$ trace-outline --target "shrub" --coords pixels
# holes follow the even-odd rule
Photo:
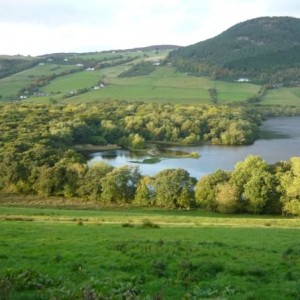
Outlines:
[[[154,274],[159,277],[164,277],[166,274],[167,266],[163,261],[159,260],[153,262],[152,267]]]
[[[128,228],[126,227],[133,228],[134,226],[134,224],[130,223],[124,223],[123,222],[122,227]]]
[[[149,220],[144,220],[142,224],[142,227],[145,228],[160,228],[160,227],[159,225],[154,223]]]

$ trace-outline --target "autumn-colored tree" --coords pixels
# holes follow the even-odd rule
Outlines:
[[[217,189],[216,197],[217,211],[224,213],[233,213],[237,211],[239,207],[239,199],[238,194],[236,189],[233,185],[228,182],[224,182],[226,183],[221,183],[217,185],[216,189]]]
[[[215,211],[217,208],[217,200],[216,202],[217,188],[218,184],[224,183],[228,181],[230,177],[229,176],[228,172],[222,171],[223,170],[218,170],[213,173],[205,176],[203,177],[197,182],[196,187],[195,195],[196,197],[196,202],[199,206],[211,211]]]
[[[151,177],[147,176],[144,176],[139,182],[136,191],[134,200],[134,204],[140,206],[149,206],[154,204],[154,193],[153,180]]]

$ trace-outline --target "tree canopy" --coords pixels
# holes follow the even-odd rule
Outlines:
[[[186,47],[182,47],[170,53],[169,57],[169,61],[180,70],[202,75],[209,75],[216,79],[223,79],[236,80],[240,78],[246,78],[254,82],[261,83],[281,83],[287,85],[292,85],[299,84],[300,80],[300,49],[299,45],[300,41],[300,20],[296,18],[286,17],[263,17],[250,20],[237,24],[214,38]]]
[[[174,169],[164,170],[152,177],[142,175],[137,168],[126,166],[115,168],[102,163],[91,166],[87,166],[86,157],[75,151],[77,143],[98,143],[102,144],[113,143],[134,148],[144,147],[148,141],[173,141],[183,144],[187,141],[195,143],[203,142],[220,143],[243,143],[252,141],[256,135],[256,131],[263,117],[255,108],[248,107],[210,106],[165,105],[118,102],[100,103],[102,104],[56,105],[10,104],[0,106],[0,191],[10,193],[36,194],[47,197],[55,196],[80,198],[101,203],[105,205],[131,205],[154,206],[173,208],[190,208],[199,207],[212,211],[229,212],[268,213],[280,213],[299,215],[300,191],[300,158],[296,157],[287,162],[282,162],[272,165],[267,164],[261,157],[249,156],[243,161],[236,164],[235,168],[231,173],[219,170],[198,180],[192,177],[183,169]]]

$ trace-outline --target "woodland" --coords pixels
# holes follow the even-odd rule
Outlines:
[[[251,106],[204,106],[144,104],[137,102],[120,102],[116,101],[99,104],[61,105],[6,104],[1,107],[0,130],[1,134],[0,143],[0,187],[2,192],[11,193],[36,194],[44,197],[57,196],[97,201],[105,206],[135,205],[174,208],[201,208],[228,213],[236,212],[263,213],[282,213],[299,215],[299,202],[300,158],[292,158],[287,162],[280,162],[274,165],[269,165],[259,157],[251,156],[236,165],[232,172],[218,171],[199,179],[193,178],[183,169],[171,169],[163,170],[153,177],[142,176],[137,167],[124,166],[117,168],[101,163],[89,166],[85,155],[76,151],[76,145],[117,145],[124,148],[139,150],[147,148],[153,142],[169,142],[177,144],[192,144],[207,143],[227,145],[241,145],[251,143],[258,137],[258,130],[262,120],[271,115],[289,113],[294,110],[275,109],[263,111]]]

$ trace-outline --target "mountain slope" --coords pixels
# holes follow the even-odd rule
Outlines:
[[[189,46],[180,48],[174,51],[170,54],[169,59],[175,66],[182,70],[202,74],[211,75],[218,78],[236,79],[240,77],[246,77],[257,82],[281,83],[290,84],[300,81],[300,19],[288,17],[264,17],[246,21],[238,24],[230,28],[226,31],[211,39]]]
[[[19,56],[0,56],[0,78],[2,78],[10,75],[30,68],[38,64],[39,62],[38,58]]]

